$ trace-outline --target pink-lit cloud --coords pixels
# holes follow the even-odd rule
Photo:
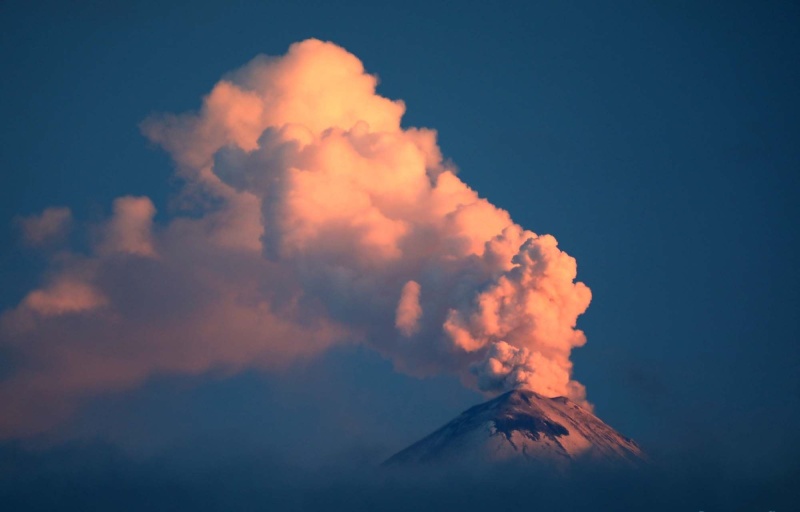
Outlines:
[[[572,379],[571,350],[586,342],[575,322],[591,301],[589,289],[576,281],[576,261],[559,249],[553,236],[535,234],[514,223],[507,212],[478,196],[442,158],[433,129],[400,127],[405,104],[378,96],[375,77],[366,73],[359,59],[332,43],[310,40],[292,45],[283,58],[258,57],[214,86],[197,113],[153,116],[141,125],[146,136],[169,152],[185,185],[175,202],[186,211],[154,223],[155,207],[147,197],[125,197],[115,200],[112,214],[99,228],[90,254],[58,254],[40,286],[0,319],[0,342],[17,354],[18,367],[0,383],[0,401],[11,405],[0,421],[0,436],[15,436],[49,428],[65,417],[80,401],[97,394],[134,387],[158,373],[236,372],[246,368],[274,368],[318,354],[334,344],[365,343],[393,361],[397,369],[418,376],[446,373],[458,375],[465,384],[491,393],[519,386],[585,401],[584,387]]]
[[[148,197],[135,197],[127,196],[118,198],[114,202],[112,216],[105,226],[99,251],[105,253],[123,253],[146,257],[153,257],[156,253],[153,246],[152,233],[153,218],[156,212],[154,205]]]
[[[41,214],[17,218],[16,221],[21,231],[24,243],[33,246],[40,246],[52,242],[58,241],[66,235],[71,226],[72,220],[72,214],[70,209],[65,207],[52,207],[44,210]]]
[[[402,288],[400,299],[397,307],[395,325],[401,333],[408,337],[416,333],[419,329],[419,323],[422,312],[420,304],[420,295],[421,289],[419,284],[414,281],[408,281]]]

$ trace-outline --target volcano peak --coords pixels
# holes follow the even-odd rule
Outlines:
[[[515,389],[469,409],[439,429],[388,459],[385,465],[435,464],[466,459],[478,459],[486,462],[521,461],[537,464],[561,466],[582,462],[618,465],[638,465],[646,459],[636,443],[611,428],[590,412],[565,397],[548,398],[529,390]]]

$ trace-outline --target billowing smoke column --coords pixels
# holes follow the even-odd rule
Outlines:
[[[81,400],[99,393],[133,387],[158,373],[235,372],[248,367],[270,368],[321,352],[335,343],[364,343],[391,359],[398,370],[420,376],[444,372],[458,374],[465,384],[492,393],[523,386],[548,396],[565,395],[584,403],[584,387],[571,379],[570,351],[586,341],[575,320],[587,308],[592,294],[576,277],[576,261],[558,249],[555,238],[525,230],[463,183],[443,160],[433,130],[400,127],[405,104],[375,94],[376,81],[356,57],[334,44],[311,39],[294,45],[280,58],[260,57],[216,84],[196,114],[156,116],[142,123],[145,135],[171,153],[185,186],[176,201],[181,210],[167,220],[154,223],[155,207],[147,197],[121,197],[114,202],[111,218],[90,228],[94,242],[87,255],[50,242],[51,264],[41,287],[27,294],[17,307],[2,314],[1,345],[19,362],[0,383],[0,435],[22,435],[51,427]],[[20,220],[26,241],[63,240],[59,232],[72,224],[69,209],[48,209],[40,216]]]

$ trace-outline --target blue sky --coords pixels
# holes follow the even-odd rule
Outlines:
[[[800,350],[798,346],[798,181],[800,177],[800,32],[800,10],[792,2],[524,2],[495,6],[483,2],[398,4],[307,2],[287,3],[139,2],[135,4],[5,2],[0,9],[0,111],[3,115],[0,197],[0,307],[10,308],[40,282],[45,261],[20,243],[13,219],[55,205],[71,207],[76,218],[91,221],[108,215],[113,198],[126,194],[150,196],[163,219],[176,184],[170,159],[142,136],[138,125],[152,113],[194,110],[219,77],[259,54],[282,55],[291,43],[311,37],[332,41],[358,56],[380,79],[379,94],[407,103],[403,125],[435,128],[444,154],[458,166],[461,178],[528,229],[557,236],[561,247],[578,260],[578,277],[593,290],[592,304],[578,322],[589,342],[573,354],[575,376],[585,384],[598,416],[660,456],[678,458],[698,447],[722,466],[737,460],[746,473],[784,472],[800,453],[795,427],[800,419]],[[312,466],[363,450],[365,461],[400,448],[482,398],[448,377],[420,380],[395,373],[388,362],[366,349],[344,348],[306,363],[304,378],[251,372],[234,376],[160,377],[137,389],[93,400],[54,435],[60,441],[101,438],[139,457],[167,453],[183,444],[266,443],[279,435]],[[759,449],[741,453],[741,440],[759,437]],[[0,377],[15,364],[0,351]],[[316,424],[330,425],[323,437]],[[209,461],[221,457],[209,447]]]

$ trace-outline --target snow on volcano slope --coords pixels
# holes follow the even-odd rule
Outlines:
[[[389,458],[384,464],[390,466],[425,463],[432,464],[462,460],[492,462],[530,462],[547,466],[564,467],[576,461],[625,466],[636,466],[645,461],[645,456],[634,441],[620,434],[588,411],[563,397],[547,398],[529,390],[514,390],[471,408],[438,430]]]

